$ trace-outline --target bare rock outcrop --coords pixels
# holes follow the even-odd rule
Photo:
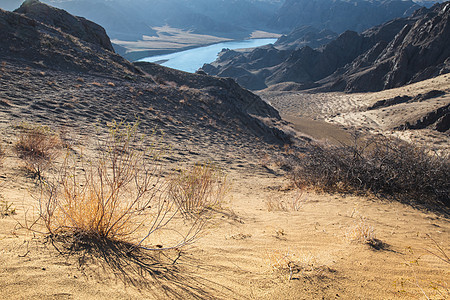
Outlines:
[[[64,10],[53,7],[36,0],[27,0],[18,8],[14,12],[26,15],[28,17],[61,30],[66,33],[70,34],[85,41],[102,47],[110,51],[114,52],[114,49],[108,36],[104,28],[97,24],[82,17],[73,16]]]
[[[397,87],[427,79],[450,72],[450,1],[442,4],[437,4],[430,8],[422,8],[418,10],[410,17],[395,19],[370,29],[360,34],[353,31],[346,31],[334,40],[319,48],[314,49],[308,46],[295,50],[280,50],[275,47],[269,47],[253,50],[252,54],[259,53],[257,68],[253,68],[250,62],[251,54],[223,53],[218,60],[208,65],[203,66],[202,70],[209,74],[232,77],[245,87],[252,89],[261,89],[271,86],[283,87],[280,83],[292,82],[296,84],[296,89],[313,89],[317,91],[342,91],[353,92],[376,91]],[[279,58],[280,62],[273,58]]]
[[[370,59],[366,59],[367,53],[355,60],[352,64],[347,66],[342,74],[335,74],[328,80],[333,82],[332,89],[338,89],[352,92],[365,91],[373,91],[392,88],[427,79],[450,72],[450,1],[442,4],[437,4],[429,9],[420,9],[411,19],[416,22],[405,25],[388,44],[377,50],[375,45],[370,51],[375,53]]]
[[[409,122],[397,128],[398,129],[417,129],[430,128],[436,130],[440,132],[450,132],[450,104],[445,106],[444,106],[434,110],[421,117],[421,118],[413,122]]]
[[[378,24],[388,21],[395,18],[407,16],[420,7],[411,0],[404,1],[398,0],[375,0],[371,1],[361,0],[286,0],[275,16],[270,22],[270,25],[276,28],[287,30],[297,27],[306,26],[312,26],[320,29],[327,29],[339,33],[349,30],[360,32]]]

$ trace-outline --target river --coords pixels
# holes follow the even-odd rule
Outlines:
[[[154,62],[159,62],[164,61],[161,65],[180,70],[193,73],[200,68],[206,63],[211,63],[216,59],[219,52],[224,48],[231,49],[251,48],[261,46],[275,42],[278,39],[270,38],[263,39],[252,39],[237,41],[224,42],[215,44],[173,53],[170,54],[147,57],[139,60],[139,61]]]

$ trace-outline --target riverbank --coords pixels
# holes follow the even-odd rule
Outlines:
[[[157,31],[157,36],[143,36],[142,40],[132,41],[128,41],[116,39],[112,40],[116,52],[125,58],[131,61],[135,61],[146,57],[169,54],[188,50],[200,47],[204,47],[223,42],[236,41],[240,41],[248,39],[277,38],[281,35],[263,31],[255,31],[247,36],[237,36],[234,38],[228,38],[211,35],[196,34],[189,31],[185,31],[181,29],[174,28],[167,26],[157,27],[151,28]]]
[[[211,63],[217,59],[219,53],[224,49],[236,50],[237,49],[243,49],[247,51],[265,45],[275,43],[277,39],[273,38],[266,38],[262,39],[247,39],[235,41],[229,41],[218,43],[212,45],[199,47],[192,49],[169,54],[146,57],[140,60],[141,61],[157,63],[167,67],[187,72],[193,73],[204,66],[204,64]]]

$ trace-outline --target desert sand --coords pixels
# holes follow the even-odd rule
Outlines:
[[[430,252],[437,253],[435,241],[448,253],[448,245],[450,225],[447,219],[432,213],[422,212],[401,204],[350,196],[303,193],[297,211],[268,211],[266,203],[269,199],[282,199],[290,201],[298,196],[281,175],[274,175],[259,168],[228,172],[232,188],[223,212],[219,213],[198,242],[181,250],[179,259],[175,251],[156,253],[137,261],[123,259],[118,264],[93,255],[62,255],[41,235],[18,228],[18,222],[23,223],[25,212],[31,213],[36,200],[30,194],[36,186],[20,173],[19,162],[13,157],[8,157],[9,162],[3,171],[8,179],[2,192],[3,197],[16,208],[17,214],[0,219],[1,270],[0,283],[3,299],[131,299],[138,298],[157,299],[196,298],[241,299],[336,299],[421,299],[427,296],[434,299],[445,299],[448,295],[449,265]],[[362,218],[375,229],[376,237],[384,243],[382,249],[376,250],[367,245],[350,241],[346,236]],[[283,259],[285,255],[299,263],[300,268],[294,270],[291,281]],[[276,270],[278,259],[282,269]],[[147,261],[153,262],[150,266],[143,265]]]
[[[272,158],[284,150],[253,139],[233,128],[220,128],[208,119],[210,112],[190,117],[182,114],[164,115],[164,108],[171,94],[167,87],[148,87],[148,93],[158,88],[160,93],[168,95],[160,103],[151,105],[139,102],[140,86],[109,78],[94,78],[82,75],[62,78],[56,71],[33,75],[34,70],[22,69],[6,64],[3,75],[21,79],[14,87],[3,86],[0,116],[1,144],[6,153],[0,170],[2,205],[8,204],[16,213],[0,217],[0,298],[7,299],[339,299],[444,299],[449,298],[450,269],[441,252],[450,253],[450,223],[446,216],[378,198],[323,194],[295,189],[284,172]],[[164,172],[168,174],[181,166],[188,166],[197,161],[212,160],[227,173],[231,189],[223,204],[195,243],[178,250],[144,253],[138,256],[128,256],[118,252],[98,254],[84,252],[60,253],[45,235],[20,228],[36,214],[38,187],[35,179],[27,177],[22,162],[13,151],[19,131],[18,126],[24,121],[52,126],[57,130],[63,130],[75,149],[86,149],[87,153],[95,154],[95,141],[100,138],[91,122],[93,111],[101,121],[138,115],[145,126],[146,119],[156,120],[167,129],[163,140],[172,147],[164,161]],[[319,140],[348,135],[351,126],[364,126],[371,130],[389,130],[391,125],[382,122],[381,113],[369,121],[360,116],[365,114],[357,110],[393,93],[418,93],[431,87],[429,81],[397,91],[387,91],[374,94],[279,94],[269,98],[266,94],[260,94],[275,106],[298,129],[304,128],[299,133]],[[379,244],[375,247],[353,240],[352,235],[355,226],[362,223],[372,229]],[[270,210],[268,204],[275,202],[296,203],[284,211]],[[440,89],[449,87],[441,85],[449,80],[447,76],[435,79]],[[42,92],[32,99],[33,90],[29,87],[38,84]],[[298,117],[315,119],[315,127],[303,119]],[[448,149],[448,137],[443,136],[443,148]],[[117,104],[114,99],[120,98],[133,100]],[[115,115],[116,105],[120,105],[122,115]],[[336,126],[324,121],[342,124]]]
[[[395,130],[395,128],[409,122],[413,122],[428,113],[450,103],[450,76],[447,74],[398,88],[378,92],[366,93],[318,93],[273,91],[265,90],[258,92],[261,97],[276,108],[283,115],[300,129],[310,133],[318,139],[326,139],[331,142],[341,139],[347,139],[342,130],[350,132],[354,130],[391,135],[398,137],[422,147],[428,147],[433,150],[449,152],[449,139],[448,134],[429,129],[411,130]],[[420,102],[406,103],[370,110],[366,109],[380,100],[390,99],[398,96],[408,96],[413,97],[433,90],[445,91],[445,95]],[[314,133],[298,124],[316,124]],[[318,134],[321,123],[324,127],[323,132]],[[329,124],[336,124],[333,130]],[[331,129],[333,134],[327,134]]]

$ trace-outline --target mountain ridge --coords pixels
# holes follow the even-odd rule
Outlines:
[[[369,29],[360,34],[353,31],[346,31],[334,40],[319,48],[313,49],[307,46],[290,52],[274,49],[262,61],[283,53],[283,60],[277,64],[265,65],[256,70],[249,65],[249,54],[237,54],[231,57],[224,51],[215,62],[203,66],[202,70],[211,75],[228,76],[235,78],[237,82],[250,89],[262,89],[284,83],[280,88],[286,88],[286,83],[293,82],[288,88],[302,90],[315,88],[319,91],[372,91],[395,87],[448,72],[449,55],[448,35],[448,8],[449,2],[438,4],[428,9],[424,8],[417,10],[411,17],[395,19]],[[253,52],[262,51],[268,47],[253,50]],[[414,56],[414,61],[408,60],[408,55]],[[421,28],[425,28],[424,33],[420,33]]]

